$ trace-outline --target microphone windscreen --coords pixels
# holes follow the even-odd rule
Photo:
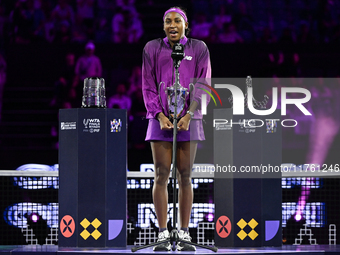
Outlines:
[[[171,55],[172,59],[180,61],[181,60],[184,58],[184,45],[180,43],[177,43],[173,45],[173,51]]]

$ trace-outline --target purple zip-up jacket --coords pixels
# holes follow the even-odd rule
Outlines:
[[[172,50],[168,41],[167,36],[163,39],[159,38],[148,42],[145,46],[143,52],[142,81],[142,88],[145,106],[146,106],[147,112],[146,118],[148,119],[155,118],[159,112],[163,112],[167,116],[169,112],[164,112],[160,102],[158,88],[160,83],[164,82],[166,87],[172,86],[175,79],[175,75],[173,71],[173,61],[171,57]],[[180,41],[184,46],[185,57],[181,62],[179,69],[180,86],[190,89],[188,85],[192,82],[194,77],[207,84],[210,82],[204,80],[211,78],[211,68],[209,51],[205,43],[199,40],[188,38],[184,36]],[[198,106],[194,114],[194,119],[202,119],[201,106],[201,97],[204,91],[197,87],[207,88],[195,82],[195,91],[191,98],[197,102]],[[163,105],[167,107],[167,100],[163,87],[160,91]],[[181,116],[185,115],[190,103],[189,96]],[[209,95],[207,95],[207,104],[210,99]]]

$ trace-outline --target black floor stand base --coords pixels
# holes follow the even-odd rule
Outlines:
[[[170,237],[163,241],[153,243],[137,247],[132,247],[131,250],[133,252],[146,248],[152,247],[158,245],[165,243],[170,242],[172,251],[175,251],[177,248],[177,244],[180,242],[195,246],[202,248],[208,249],[212,251],[217,252],[219,248],[215,247],[207,246],[199,244],[184,240],[180,238],[179,239],[178,231],[175,229],[173,229],[170,233]]]

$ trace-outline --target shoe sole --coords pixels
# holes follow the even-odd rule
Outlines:
[[[170,251],[171,249],[171,245],[169,242],[168,246],[159,247],[158,249],[158,246],[155,246],[153,249],[153,251]]]
[[[182,247],[178,245],[177,246],[177,250],[180,251],[196,251],[196,248],[194,246],[190,245],[187,244],[187,246],[191,247],[188,249],[185,248],[187,247]]]

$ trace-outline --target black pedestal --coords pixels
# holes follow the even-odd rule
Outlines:
[[[215,201],[215,245],[219,247],[249,247],[272,246],[281,246],[282,242],[281,215],[282,200],[281,195],[281,175],[280,168],[282,155],[280,113],[278,111],[268,116],[256,116],[246,110],[243,116],[232,115],[232,109],[214,109],[214,120],[219,119],[214,128],[214,153],[215,175],[214,187]],[[277,124],[274,128],[268,127],[266,119],[278,119]],[[251,119],[257,119],[257,121],[247,123]],[[227,124],[221,124],[224,120],[228,120]],[[264,126],[255,128],[251,126],[260,126]],[[233,125],[229,125],[232,119]]]
[[[68,109],[60,110],[59,115],[60,122],[59,131],[59,177],[60,181],[59,196],[59,247],[126,247],[126,236],[127,194],[126,183],[127,173],[127,121],[126,110],[110,109],[92,109]]]

